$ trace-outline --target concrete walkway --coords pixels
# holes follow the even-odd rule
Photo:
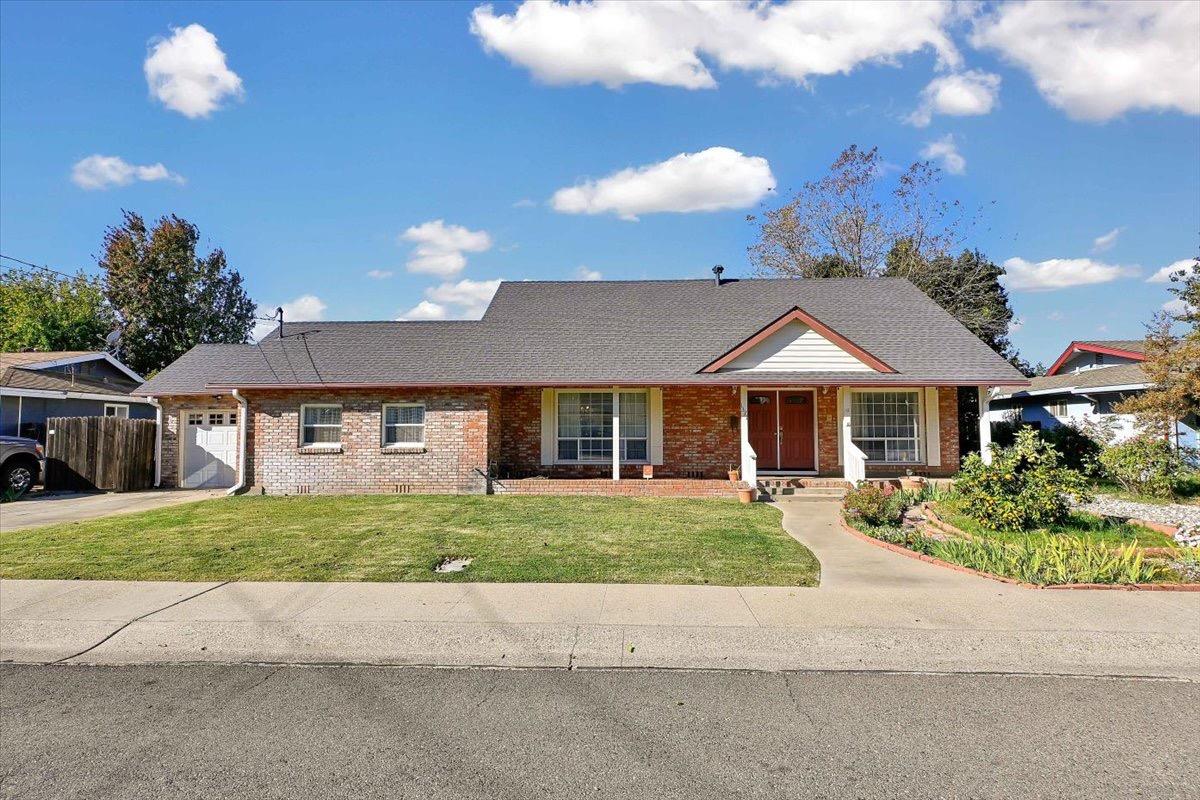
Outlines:
[[[0,531],[10,531],[92,519],[120,514],[137,512],[224,496],[224,490],[153,490],[115,493],[37,493],[0,507]]]
[[[333,663],[571,667],[640,667],[875,670],[1161,676],[1200,680],[1200,593],[1027,590],[954,572],[873,547],[838,529],[836,503],[780,502],[786,529],[814,550],[823,565],[821,588],[567,584],[335,583],[193,583],[73,581],[0,581],[0,659],[19,662],[130,663],[212,662]]]

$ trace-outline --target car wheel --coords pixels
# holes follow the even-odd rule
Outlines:
[[[24,494],[33,485],[35,478],[34,470],[29,465],[19,462],[6,465],[0,470],[0,489],[18,497]]]

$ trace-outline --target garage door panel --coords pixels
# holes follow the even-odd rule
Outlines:
[[[223,410],[187,412],[183,441],[183,473],[181,485],[187,488],[216,488],[233,486],[236,480],[238,449],[238,433],[236,412]]]

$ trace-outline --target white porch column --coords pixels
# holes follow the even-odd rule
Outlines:
[[[748,399],[748,391],[745,385],[739,387],[739,410],[740,448],[740,470],[741,478],[751,486],[756,486],[757,480],[756,454],[749,442]]]
[[[852,441],[852,419],[853,393],[848,389],[841,392],[842,398],[840,412],[841,416],[840,423],[841,427],[842,461],[845,480],[855,487],[866,478],[865,469],[865,457],[863,453]]]
[[[979,400],[979,428],[980,450],[982,459],[985,464],[990,464],[992,460],[991,445],[991,425],[989,417],[990,403],[990,391],[988,386],[978,386]]]
[[[620,415],[619,402],[620,393],[615,386],[612,393],[612,479],[617,482],[620,478]]]

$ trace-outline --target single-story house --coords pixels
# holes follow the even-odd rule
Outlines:
[[[148,419],[155,417],[155,408],[147,399],[131,394],[145,379],[106,351],[54,351],[50,352],[0,352],[0,435],[23,435],[45,443],[45,420],[55,416],[111,416]]]
[[[371,492],[508,492],[708,495],[729,493],[731,468],[752,483],[766,474],[857,481],[866,476],[953,475],[960,463],[958,396],[964,390],[983,398],[977,419],[986,419],[987,388],[1023,382],[1016,370],[912,284],[902,279],[502,282],[484,315],[477,321],[288,322],[257,344],[208,344],[195,347],[136,391],[162,407],[160,478],[162,486],[225,486],[267,493]],[[977,423],[986,448],[991,430]]]
[[[1134,436],[1137,430],[1133,415],[1116,413],[1115,408],[1122,400],[1151,388],[1153,384],[1140,365],[1146,359],[1143,340],[1091,340],[1071,342],[1044,376],[1032,378],[1027,386],[998,387],[993,393],[990,414],[992,422],[1008,421],[1025,423],[1041,429],[1049,429],[1065,423],[1084,424],[1091,422],[1108,421],[1118,442]],[[1199,424],[1194,415],[1176,423],[1173,439],[1177,445],[1196,446]]]

